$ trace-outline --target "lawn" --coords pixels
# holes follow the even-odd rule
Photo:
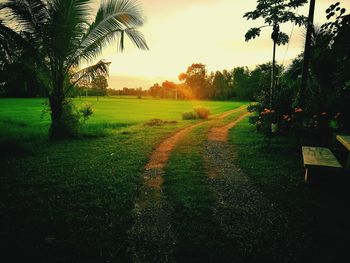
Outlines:
[[[194,122],[181,120],[181,113],[190,110],[196,105],[208,106],[214,114],[241,106],[243,102],[207,102],[120,98],[90,98],[86,100],[75,99],[77,105],[87,102],[92,103],[95,113],[85,126],[90,136],[83,136],[77,139],[52,143],[47,140],[48,116],[40,120],[40,115],[43,108],[43,99],[0,99],[0,132],[2,142],[0,160],[1,173],[0,182],[0,228],[1,246],[14,261],[34,259],[38,262],[89,262],[128,261],[128,231],[133,224],[132,209],[142,184],[142,172],[151,152],[160,141],[175,131]],[[175,120],[179,122],[160,126],[148,126],[143,124],[154,117],[166,120]]]

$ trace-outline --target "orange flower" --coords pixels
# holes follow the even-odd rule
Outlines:
[[[321,115],[324,116],[328,114],[326,112],[322,112]]]
[[[304,111],[300,108],[295,108],[295,113],[299,113]]]

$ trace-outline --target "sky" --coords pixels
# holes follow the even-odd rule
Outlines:
[[[110,67],[109,88],[120,89],[124,87],[133,88],[141,87],[147,89],[156,82],[161,83],[166,80],[178,82],[178,75],[183,72],[193,63],[204,63],[209,71],[231,69],[238,66],[247,66],[252,68],[256,65],[271,61],[272,51],[271,28],[264,28],[261,37],[248,42],[244,41],[244,35],[250,27],[262,25],[262,21],[248,21],[243,17],[244,13],[254,10],[256,5],[256,0],[138,0],[146,20],[145,25],[140,29],[145,36],[150,51],[138,50],[132,43],[127,41],[123,53],[118,52],[115,43],[105,48],[99,59],[105,59],[113,63]],[[289,45],[277,47],[277,61],[287,66],[293,58],[300,54],[304,46],[304,30],[287,23],[282,29],[286,33],[292,36]],[[316,0],[315,24],[321,25],[325,20],[325,10],[337,0]],[[350,0],[340,0],[342,6],[350,10]],[[308,15],[308,5],[298,10],[298,14]]]

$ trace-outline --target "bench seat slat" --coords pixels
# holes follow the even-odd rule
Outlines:
[[[342,166],[338,161],[333,154],[328,148],[318,147],[313,147],[303,146],[302,148],[304,163],[304,167],[306,168],[315,166],[324,167],[342,168]]]
[[[350,136],[341,135],[337,135],[336,138],[349,152],[350,150]]]

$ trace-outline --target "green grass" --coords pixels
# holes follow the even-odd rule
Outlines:
[[[279,209],[282,217],[287,219],[284,229],[288,234],[287,244],[292,250],[296,262],[336,262],[348,254],[346,246],[350,241],[350,214],[348,208],[348,202],[349,196],[348,192],[349,180],[348,176],[336,178],[333,174],[329,174],[316,185],[309,186],[304,183],[304,170],[302,166],[301,145],[293,138],[279,137],[273,138],[271,145],[267,145],[261,134],[257,133],[254,126],[250,125],[247,119],[231,130],[230,139],[238,153],[237,163],[242,168],[252,181]]]
[[[171,100],[143,99],[112,97],[101,98],[97,101],[95,97],[90,98],[74,99],[75,104],[79,107],[87,103],[91,104],[95,112],[83,128],[82,133],[90,135],[99,134],[103,133],[106,128],[115,128],[133,125],[147,121],[154,118],[158,118],[164,120],[169,120],[182,121],[182,112],[189,111],[200,105],[208,107],[213,115],[240,106],[243,102],[193,101],[179,101]],[[50,117],[48,113],[44,114],[43,118],[41,118],[43,110],[47,108],[46,99],[0,99],[0,138],[12,138],[21,140],[36,139],[43,139],[47,137],[48,130],[50,122]]]
[[[197,104],[209,107],[214,114],[241,106],[242,102],[207,102],[146,100],[112,98],[102,99],[88,98],[93,105],[95,112],[85,129],[90,129],[90,133],[99,135],[101,130],[108,130],[105,136],[89,137],[52,143],[46,140],[49,121],[48,116],[40,120],[43,99],[0,99],[0,138],[4,141],[1,145],[0,166],[1,170],[0,183],[0,226],[1,246],[15,260],[29,260],[36,259],[36,262],[87,262],[128,261],[128,249],[127,232],[132,224],[132,209],[142,183],[142,172],[152,150],[161,140],[175,131],[191,123],[187,121],[181,121],[181,113]],[[158,118],[166,120],[178,120],[176,124],[169,123],[162,126],[146,126],[142,124],[152,118]],[[86,102],[76,99],[78,105]]]
[[[235,119],[244,112],[244,110],[229,116],[223,120],[218,120],[210,122],[196,128],[189,134],[176,146],[168,162],[165,172],[165,180],[163,189],[166,199],[172,208],[172,224],[177,234],[175,257],[176,262],[216,262],[227,261],[227,257],[232,251],[226,246],[227,242],[220,226],[220,218],[217,217],[217,197],[210,181],[204,158],[204,144],[207,139],[207,133],[211,127],[223,125]]]

